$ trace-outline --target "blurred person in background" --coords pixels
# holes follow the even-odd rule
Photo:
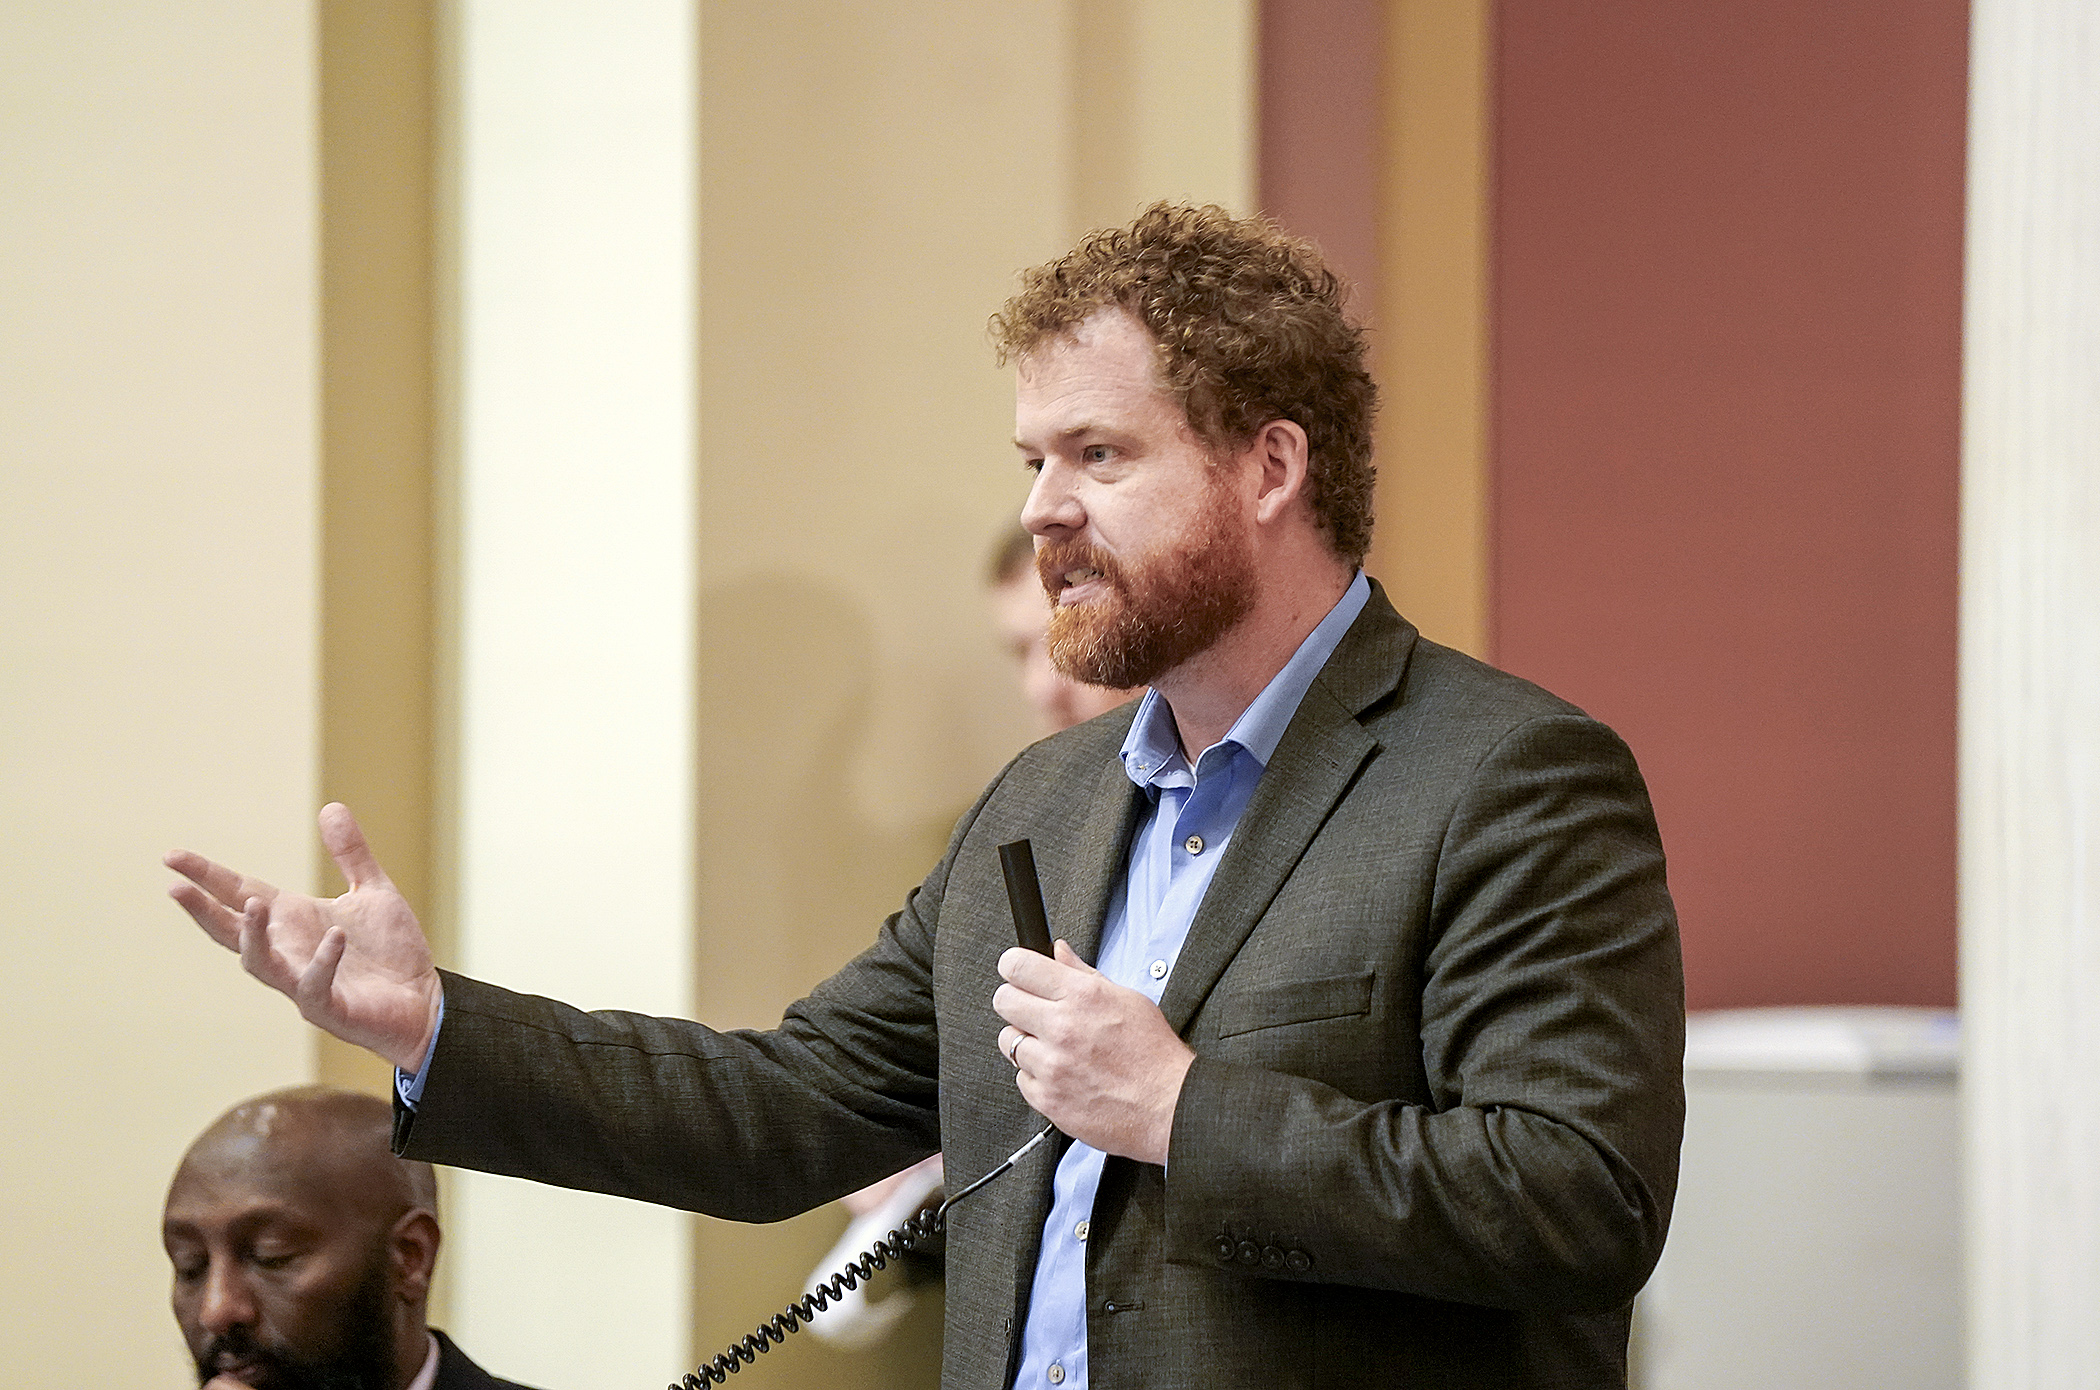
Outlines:
[[[276,1091],[239,1103],[212,1123],[185,1153],[171,1184],[164,1211],[163,1242],[173,1268],[172,1305],[202,1386],[212,1390],[526,1390],[482,1371],[443,1334],[427,1327],[426,1309],[440,1235],[431,1165],[392,1156],[388,1103],[367,1095],[315,1086]]]

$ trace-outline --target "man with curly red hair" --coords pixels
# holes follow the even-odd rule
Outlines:
[[[867,950],[764,1033],[718,1033],[687,1021],[585,1013],[431,969],[418,927],[339,806],[323,811],[324,836],[354,887],[332,903],[279,893],[192,856],[173,856],[183,905],[314,1020],[391,1058],[401,1070],[408,1153],[748,1219],[775,1219],[942,1149],[955,1186],[991,1169],[1047,1118],[1065,1135],[952,1212],[944,1383],[953,1387],[1621,1386],[1630,1303],[1661,1250],[1681,1128],[1682,991],[1675,926],[1653,814],[1633,758],[1611,731],[1544,691],[1421,638],[1360,568],[1370,537],[1372,387],[1338,281],[1306,242],[1216,209],[1160,205],[1029,274],[992,329],[1017,378],[1016,446],[1035,479],[1023,513],[1053,612],[1052,657],[1077,680],[1150,689],[1143,699],[1030,747],[959,823],[946,855]],[[998,847],[1030,840],[1059,940],[1049,958],[1013,947]]]

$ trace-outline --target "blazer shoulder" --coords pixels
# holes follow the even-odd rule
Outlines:
[[[1543,717],[1592,718],[1583,709],[1529,680],[1509,673],[1458,650],[1419,637],[1401,691],[1401,705],[1414,704],[1425,717],[1462,713],[1474,720],[1509,727]]]
[[[1581,710],[1538,686],[1425,637],[1394,609],[1382,586],[1374,578],[1368,602],[1323,669],[1318,682],[1336,703],[1375,732],[1381,724],[1456,720],[1472,728],[1505,731],[1537,717],[1559,715],[1587,717]]]
[[[1404,674],[1389,697],[1362,712],[1361,727],[1390,752],[1399,754],[1408,775],[1446,779],[1454,788],[1469,782],[1476,771],[1509,750],[1524,750],[1522,756],[1556,762],[1604,762],[1634,768],[1633,754],[1616,732],[1576,705],[1531,682],[1446,646],[1417,638]]]
[[[1478,730],[1494,729],[1498,735],[1531,720],[1551,716],[1588,717],[1581,709],[1535,684],[1426,637],[1393,607],[1382,586],[1373,578],[1369,601],[1323,670],[1318,682],[1337,703],[1377,734],[1379,726],[1459,722]]]

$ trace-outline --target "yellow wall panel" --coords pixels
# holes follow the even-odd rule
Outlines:
[[[1386,582],[1397,605],[1429,637],[1479,656],[1488,655],[1488,283],[1491,13],[1490,0],[1393,0],[1388,9],[1384,188],[1380,235],[1380,297],[1375,370],[1384,392],[1379,437],[1378,529],[1368,568]]]

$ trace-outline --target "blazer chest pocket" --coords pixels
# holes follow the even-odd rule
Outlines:
[[[1365,970],[1358,973],[1292,981],[1246,989],[1214,1002],[1204,1010],[1202,1021],[1211,1037],[1221,1039],[1296,1024],[1364,1016],[1370,1012],[1376,971]]]

